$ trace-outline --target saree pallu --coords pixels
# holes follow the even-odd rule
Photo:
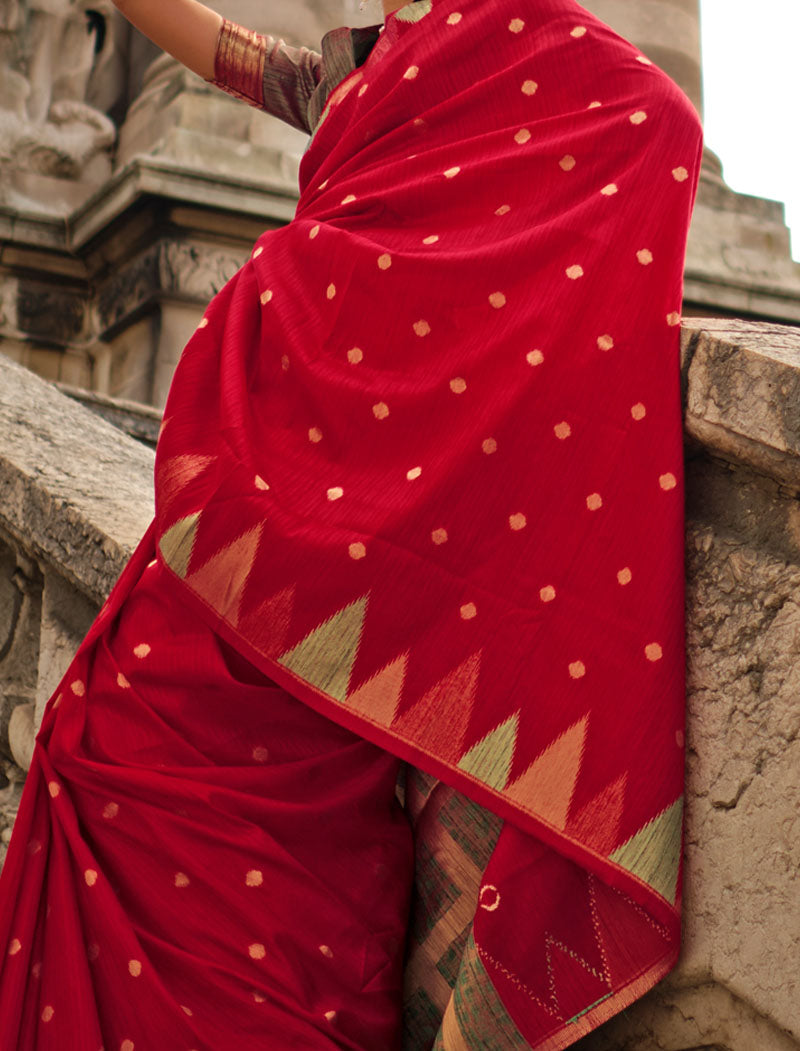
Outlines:
[[[679,385],[679,330],[684,252],[701,160],[700,122],[687,99],[662,71],[573,0],[418,0],[391,15],[369,58],[332,92],[300,168],[301,196],[293,222],[260,238],[249,260],[213,300],[178,365],[157,450],[155,543],[166,587],[234,651],[309,708],[410,765],[405,808],[415,827],[415,890],[405,972],[403,1042],[408,1051],[561,1050],[635,1000],[675,965],[680,929],[684,681],[682,420]]]

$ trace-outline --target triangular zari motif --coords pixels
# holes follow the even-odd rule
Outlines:
[[[346,701],[348,707],[363,714],[372,720],[387,727],[392,723],[398,707],[405,679],[409,654],[405,653],[388,664],[347,696]]]
[[[368,596],[365,595],[340,610],[316,628],[290,650],[278,657],[278,662],[312,685],[340,702],[345,700],[351,672],[361,637]]]
[[[496,789],[503,789],[507,783],[516,744],[519,719],[519,713],[515,713],[488,734],[465,754],[458,763],[458,767],[490,787]]]
[[[642,828],[609,856],[610,860],[625,868],[647,883],[671,903],[675,903],[682,840],[683,796]]]
[[[164,532],[160,538],[158,546],[163,559],[167,566],[180,578],[184,578],[187,572],[200,518],[200,513],[196,512],[181,519]]]
[[[245,585],[253,564],[260,539],[262,527],[259,523],[215,554],[201,566],[186,577],[186,584],[207,602],[224,619],[235,625],[238,620],[238,613]]]
[[[508,788],[509,798],[515,800],[560,830],[564,829],[579,773],[583,754],[588,718],[584,717],[553,741]]]

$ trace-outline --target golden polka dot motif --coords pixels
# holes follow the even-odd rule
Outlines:
[[[607,196],[611,196],[615,195],[618,191],[618,186],[614,183],[610,183],[603,187],[600,192],[603,195]]]
[[[146,643],[140,643],[134,648],[133,652],[136,657],[141,660],[145,659],[151,653],[151,646]]]
[[[257,247],[253,253],[252,258],[255,259],[259,257],[262,253],[263,251],[263,247],[259,246],[260,247]]]
[[[544,354],[539,350],[534,350],[526,353],[526,360],[528,364],[534,367],[542,364],[544,360]]]
[[[556,590],[552,585],[548,585],[541,588],[539,594],[541,602],[548,603],[554,601],[556,597]]]
[[[653,261],[653,256],[651,251],[647,249],[642,249],[636,252],[638,262],[644,266],[650,265]]]
[[[390,268],[392,264],[392,258],[388,253],[384,253],[378,258],[377,263],[378,267],[382,270],[386,270]]]
[[[579,265],[576,264],[569,267],[565,271],[567,276],[572,280],[576,280],[582,277],[584,274],[583,268]]]
[[[320,225],[316,224],[310,229],[309,234],[309,238],[313,240],[316,238],[320,230]]]
[[[558,165],[566,172],[573,170],[575,167],[577,162],[574,156],[568,154],[561,158]]]
[[[459,174],[462,169],[458,166],[453,166],[453,167],[446,169],[443,173],[446,178],[452,178]]]
[[[34,979],[39,979],[41,975],[42,964],[39,960],[32,965],[31,969],[31,973]]]
[[[648,644],[645,648],[645,655],[648,661],[655,662],[661,659],[663,655],[663,651],[661,645],[656,642]]]
[[[181,1008],[185,1014],[189,1017],[193,1017],[193,1011],[189,1007],[185,1005],[181,1005]]]
[[[574,679],[579,679],[585,676],[586,672],[586,668],[583,662],[579,660],[569,663],[568,669],[570,677]]]
[[[580,38],[587,34],[587,28],[584,26],[576,26],[571,30],[570,35],[574,38]]]
[[[495,212],[495,216],[501,216],[507,214],[511,209],[509,205],[505,204],[498,207]]]
[[[618,583],[622,586],[626,586],[632,581],[632,572],[629,567],[623,567],[617,574]]]
[[[56,697],[52,704],[54,710],[60,707],[63,698],[60,692]]]
[[[668,491],[676,488],[677,484],[676,476],[670,472],[662,474],[659,478],[659,485],[663,490]]]
[[[325,179],[322,183],[320,183],[318,188],[321,190],[325,188],[328,184],[329,183],[329,179]]]
[[[496,309],[500,309],[506,305],[506,296],[501,292],[495,292],[489,295],[489,304]]]
[[[271,301],[273,297],[273,292],[269,289],[263,292],[260,297],[260,301],[262,305],[265,305]]]
[[[60,786],[57,782],[51,781],[48,784],[48,789],[49,793],[52,798],[56,798],[61,792]]]
[[[538,89],[538,83],[530,79],[526,79],[521,86],[521,91],[528,96],[535,94]]]
[[[453,12],[447,17],[446,24],[450,25],[454,25],[458,24],[461,20],[463,16],[460,12]]]
[[[631,415],[633,419],[639,421],[645,418],[646,414],[646,406],[642,403],[637,403],[631,407]]]
[[[477,609],[475,604],[470,602],[465,604],[460,607],[460,615],[462,619],[467,620],[474,619],[477,615]]]
[[[290,366],[290,361],[288,355],[283,355],[281,358],[281,367],[283,371],[288,371]]]
[[[336,287],[334,283],[330,283],[326,290],[326,295],[329,300],[333,299],[336,294]]]
[[[637,111],[630,115],[629,119],[631,123],[635,125],[639,125],[643,123],[647,120],[647,116],[646,111]]]
[[[614,340],[612,336],[608,334],[604,334],[597,338],[597,345],[600,350],[607,351],[614,348]]]
[[[493,438],[487,438],[482,443],[481,447],[484,454],[491,455],[497,451],[498,446],[497,441]]]
[[[674,179],[679,182],[685,182],[689,177],[689,173],[687,169],[683,166],[679,166],[672,170],[672,174]]]
[[[14,956],[21,951],[22,945],[18,938],[13,938],[10,943],[8,951],[8,955]]]
[[[343,488],[339,487],[332,487],[327,490],[327,499],[330,501],[335,501],[342,498],[344,494]]]
[[[248,952],[250,957],[255,960],[260,960],[265,958],[266,954],[266,947],[261,943],[253,943],[248,948]]]
[[[441,545],[448,541],[448,534],[445,528],[437,528],[432,531],[431,538],[434,544]]]
[[[318,443],[322,440],[323,436],[321,429],[317,427],[311,427],[308,432],[308,436],[309,440],[313,443]]]
[[[199,328],[197,329],[203,329],[207,327],[209,323],[208,319],[204,317],[200,322],[197,327]]]
[[[419,466],[409,469],[406,475],[407,479],[411,481],[418,479],[422,473],[422,468]]]
[[[264,491],[268,491],[270,487],[266,481],[262,478],[256,474],[254,481],[255,487],[260,490]]]
[[[135,1051],[135,1046],[133,1041],[129,1039],[124,1039],[120,1045],[120,1051]]]
[[[253,991],[252,995],[255,1003],[263,1003],[267,1001],[264,995],[256,991]]]
[[[467,382],[461,377],[456,377],[450,381],[449,387],[454,393],[459,394],[463,393],[467,388]]]
[[[532,136],[530,130],[526,128],[521,128],[516,133],[514,137],[515,141],[519,144],[524,144],[530,141]]]
[[[372,407],[372,411],[376,419],[381,420],[385,419],[391,414],[388,405],[383,402],[379,402]]]
[[[360,560],[366,557],[366,548],[364,544],[360,542],[356,542],[349,545],[348,552],[350,557],[354,560]]]
[[[93,887],[97,882],[98,878],[98,874],[96,870],[92,869],[86,869],[84,872],[84,878],[85,882],[88,887]]]
[[[329,946],[323,944],[319,946],[319,950],[322,955],[327,958],[333,958],[333,952]]]
[[[356,196],[352,194],[348,194],[342,199],[341,204],[344,205],[354,202],[356,200]]]
[[[439,239],[439,235],[430,235],[424,238],[422,243],[426,245],[430,245],[436,243]]]
[[[54,1009],[52,1005],[46,1005],[43,1009],[41,1015],[41,1020],[46,1023],[51,1021],[54,1015]]]
[[[668,314],[666,319],[667,323],[670,327],[675,327],[681,324],[681,315],[677,312],[672,312]]]
[[[80,680],[75,680],[71,685],[71,689],[73,693],[77,696],[81,697],[85,695],[85,687],[84,683]]]
[[[515,513],[509,516],[509,526],[514,531],[520,531],[526,528],[527,524],[527,517],[522,513]]]
[[[419,67],[415,65],[411,65],[407,69],[403,75],[403,78],[409,80],[415,79],[419,73]]]
[[[174,877],[174,885],[178,888],[184,888],[190,885],[190,880],[187,874],[183,872],[177,872]]]
[[[130,683],[123,673],[119,672],[116,680],[119,687],[123,689],[127,689],[130,688]]]
[[[102,810],[102,817],[107,820],[113,820],[118,816],[120,808],[118,804],[112,801],[107,803]]]
[[[253,748],[252,755],[253,760],[261,763],[269,761],[269,752],[267,748],[263,746],[257,746]]]
[[[368,89],[369,86],[368,83],[363,83],[360,87],[357,93],[359,97],[363,96]]]
[[[586,497],[586,506],[591,511],[599,510],[603,505],[602,496],[598,493],[593,493]]]
[[[514,18],[508,23],[508,28],[510,32],[517,33],[521,32],[524,27],[525,23],[523,19],[519,18]]]
[[[347,359],[352,364],[359,364],[363,359],[363,352],[360,348],[354,347],[347,351]]]
[[[141,976],[142,970],[142,962],[136,959],[130,959],[128,965],[128,971],[132,977],[137,977]]]
[[[554,433],[557,438],[561,440],[565,440],[571,436],[572,432],[570,424],[566,421],[562,421],[554,426]]]
[[[431,330],[430,324],[425,319],[421,319],[413,324],[413,329],[416,335],[421,338],[427,336]]]
[[[257,887],[263,885],[263,874],[261,870],[252,869],[248,871],[245,877],[245,882],[248,887]]]
[[[338,1017],[338,1013],[334,1010],[330,1010],[324,1013],[325,1018],[330,1024],[336,1021]]]
[[[590,109],[598,108],[602,106],[602,102],[595,100],[590,103],[587,108]]]

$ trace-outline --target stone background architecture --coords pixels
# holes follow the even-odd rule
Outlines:
[[[160,413],[178,357],[209,299],[241,265],[260,232],[291,220],[297,199],[297,170],[307,137],[215,90],[152,47],[104,0],[0,0],[0,352],[0,506],[0,835],[6,843],[43,705],[152,514],[152,463]],[[800,866],[800,704],[800,327],[800,265],[792,262],[781,204],[735,193],[724,184],[719,159],[706,153],[687,260],[683,362],[686,395],[688,719],[685,947],[679,970],[642,1001],[581,1043],[581,1051],[787,1051],[800,1049],[798,870]],[[633,41],[702,106],[698,0],[586,0],[586,6]],[[313,47],[332,26],[378,21],[374,8],[361,14],[356,0],[222,0],[217,9],[243,24]]]

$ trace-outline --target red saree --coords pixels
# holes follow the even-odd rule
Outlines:
[[[701,160],[700,121],[686,98],[662,72],[573,0],[421,0],[395,12],[366,62],[333,91],[301,166],[301,196],[293,222],[260,238],[250,260],[212,301],[178,366],[157,453],[155,534],[167,590],[235,650],[309,708],[412,765],[406,806],[417,828],[416,901],[406,964],[404,1039],[407,1049],[563,1049],[640,996],[674,965],[679,946],[683,752],[683,481],[678,329],[685,245]]]

